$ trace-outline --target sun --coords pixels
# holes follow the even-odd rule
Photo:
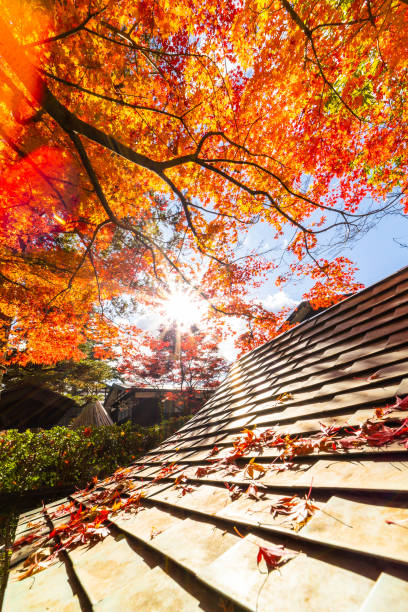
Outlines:
[[[191,292],[178,289],[172,289],[162,300],[162,307],[167,318],[171,321],[175,321],[179,327],[190,327],[195,324],[199,323],[204,315],[207,308],[202,302],[202,300],[198,300]]]

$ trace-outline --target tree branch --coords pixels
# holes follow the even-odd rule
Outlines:
[[[363,121],[347,103],[338,92],[332,83],[328,79],[325,74],[317,53],[313,37],[313,33],[300,17],[289,2],[288,0],[280,0],[283,6],[289,14],[292,19],[304,33],[306,37],[310,42],[313,53],[315,57],[318,69],[323,80],[339,100],[345,107],[359,122]]]
[[[50,37],[31,43],[22,46],[29,48],[42,45],[57,41],[68,37],[84,29],[88,22],[93,18],[97,16],[106,10],[107,5],[99,10],[92,13],[88,10],[88,16],[77,26],[71,29],[57,35]]]
[[[1,272],[0,273],[0,278],[1,278],[6,282],[13,284],[19,287],[25,289],[23,290],[29,291],[30,289],[21,283],[17,281],[11,279],[5,275]]]
[[[144,110],[165,115],[178,120],[183,123],[183,117],[167,111],[148,106],[134,104],[121,99],[112,97],[92,91],[77,84],[52,74],[42,69],[39,71],[46,76],[60,83],[68,86],[94,97],[123,106],[139,110]]]
[[[45,309],[45,315],[44,320],[47,315],[49,311],[51,305],[57,298],[71,289],[73,283],[76,276],[80,270],[84,263],[96,239],[97,235],[101,228],[112,222],[109,219],[105,220],[97,225],[94,231],[91,239],[88,245],[82,255],[79,262],[71,276],[66,287],[60,291],[46,304]]]

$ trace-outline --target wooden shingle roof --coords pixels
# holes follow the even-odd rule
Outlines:
[[[195,417],[158,448],[92,490],[75,494],[68,498],[21,516],[16,537],[21,539],[12,559],[13,565],[4,601],[5,612],[25,610],[165,611],[276,610],[394,612],[408,609],[408,413],[408,376],[408,267],[321,313],[239,359],[211,399]],[[106,536],[91,547],[85,544],[65,550],[52,566],[17,583],[16,578],[22,575],[24,559],[38,549],[38,541],[25,537],[58,528],[54,538],[66,541],[64,526],[82,504],[90,521],[96,504],[105,509]]]

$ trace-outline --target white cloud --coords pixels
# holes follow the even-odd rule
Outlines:
[[[233,362],[235,361],[237,357],[238,351],[234,345],[234,342],[237,336],[241,334],[247,330],[247,327],[245,321],[237,317],[229,317],[227,322],[230,332],[226,338],[219,343],[218,347],[220,355],[228,361]]]
[[[157,313],[151,312],[153,313],[146,313],[138,315],[132,322],[133,324],[137,326],[143,330],[151,330],[158,329],[160,324],[160,318]]]
[[[234,337],[230,337],[225,340],[219,343],[218,348],[220,356],[229,362],[233,362],[236,360],[238,352],[234,345]]]
[[[275,312],[285,307],[294,307],[297,303],[297,301],[292,299],[291,297],[286,294],[284,290],[281,290],[273,294],[269,294],[263,301],[264,308],[272,312]]]

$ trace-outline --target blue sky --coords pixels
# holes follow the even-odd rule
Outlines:
[[[341,250],[341,254],[352,260],[359,269],[356,274],[356,280],[368,286],[386,277],[408,264],[408,217],[393,215],[382,218],[376,226],[358,240]],[[294,286],[290,285],[284,288],[284,293],[289,299],[297,302],[301,300],[301,296],[310,287],[311,281],[306,278]],[[255,242],[263,241],[269,245],[273,245],[273,240],[269,240],[271,232],[266,226],[256,226],[250,238],[250,246],[255,246]],[[274,277],[259,290],[259,297],[272,303],[273,297],[279,293],[274,284]],[[407,247],[402,247],[399,243],[405,243]],[[283,303],[281,298],[279,304]]]
[[[408,264],[408,217],[403,218],[399,216],[390,216],[384,218],[371,232],[355,245],[354,249],[350,251],[349,257],[356,262],[359,268],[356,279],[368,286],[376,282],[389,275]],[[394,239],[406,244],[406,248],[401,247]]]
[[[383,217],[367,234],[342,250],[341,254],[353,261],[359,269],[356,275],[356,280],[362,283],[367,287],[397,271],[408,264],[408,217],[403,217],[396,215]],[[311,285],[310,279],[306,278],[299,281],[295,286],[289,285],[282,290],[278,290],[274,283],[275,274],[258,292],[256,297],[261,299],[266,307],[273,311],[285,306],[295,306],[301,299],[303,294]],[[261,241],[266,245],[273,246],[272,231],[265,225],[257,225],[251,231],[247,246],[252,248],[258,245]],[[221,352],[227,359],[234,360],[236,353],[233,346],[233,337],[221,343]],[[238,332],[243,330],[243,324],[237,321],[236,328]],[[402,247],[398,242],[407,244],[406,248]]]

